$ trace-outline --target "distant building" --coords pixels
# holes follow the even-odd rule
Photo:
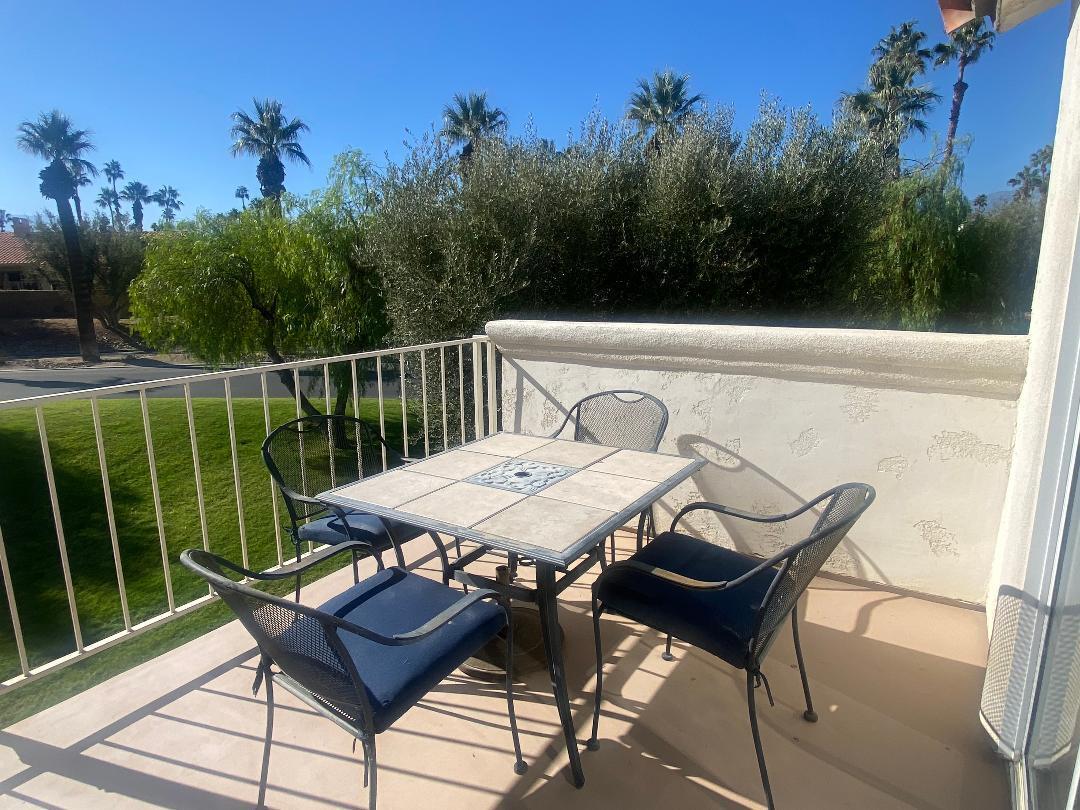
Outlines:
[[[17,217],[13,223],[14,232],[0,232],[0,291],[23,290],[52,290],[53,286],[41,271],[33,260],[25,238],[29,232],[29,221]]]

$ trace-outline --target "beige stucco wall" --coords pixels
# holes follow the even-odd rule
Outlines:
[[[568,407],[588,393],[615,388],[641,389],[665,401],[672,417],[662,449],[708,458],[709,466],[660,505],[664,515],[698,498],[761,512],[785,511],[835,484],[859,479],[878,489],[878,501],[828,563],[835,573],[971,602],[984,600],[1007,480],[1015,423],[1015,404],[1026,364],[1027,341],[1024,337],[948,335],[874,331],[497,320],[486,328],[502,354],[502,428],[541,435],[557,429]],[[761,555],[796,541],[807,526],[721,524],[708,517],[695,526],[710,539]]]

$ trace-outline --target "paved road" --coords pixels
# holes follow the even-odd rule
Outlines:
[[[122,366],[97,368],[0,370],[0,401],[40,395],[204,373],[210,370],[204,367],[172,365],[150,360],[131,362]],[[233,378],[232,388],[234,397],[261,397],[261,384],[258,375]],[[192,394],[196,397],[224,397],[224,386],[221,381],[192,385]],[[271,397],[289,397],[289,393],[276,374],[268,374],[268,392]],[[183,397],[183,389],[179,385],[150,390],[150,397]],[[399,396],[396,381],[384,378],[384,394],[387,398]],[[365,395],[375,395],[375,384],[372,380],[366,387]],[[316,387],[315,394],[321,395],[321,377],[310,382]]]

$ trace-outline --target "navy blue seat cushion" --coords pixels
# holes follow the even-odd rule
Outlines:
[[[744,668],[757,612],[775,575],[775,570],[766,570],[733,589],[718,591],[689,589],[633,569],[615,567],[600,576],[597,594],[605,608],[678,638],[719,657],[736,667]],[[756,567],[761,560],[685,535],[666,531],[629,559],[703,581],[730,581]]]
[[[366,688],[377,733],[386,729],[423,696],[505,627],[506,621],[502,607],[490,600],[475,604],[423,639],[410,644],[387,646],[344,631],[338,633]],[[320,606],[322,610],[386,636],[414,630],[463,597],[461,592],[400,568],[388,568],[357,584]]]
[[[301,540],[322,544],[334,545],[350,539],[362,540],[372,544],[379,551],[389,550],[392,545],[385,528],[388,523],[399,542],[405,542],[425,533],[424,529],[387,519],[381,519],[373,515],[361,512],[347,511],[348,527],[351,538],[347,537],[346,528],[338,517],[333,514],[299,525],[297,532]]]

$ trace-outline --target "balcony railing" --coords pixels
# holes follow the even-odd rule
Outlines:
[[[159,475],[162,447],[156,447],[149,400],[182,394],[190,449],[169,447],[169,464],[177,464],[177,454],[188,455],[198,511],[199,536],[183,537],[183,543],[211,548],[207,509],[220,510],[233,505],[221,501],[235,500],[240,555],[246,567],[254,556],[267,557],[271,541],[277,568],[284,563],[278,498],[268,474],[262,469],[272,504],[274,529],[272,536],[251,536],[245,515],[244,494],[252,485],[242,480],[234,397],[235,386],[257,380],[266,435],[273,429],[271,402],[281,401],[280,391],[291,387],[297,416],[321,398],[327,413],[351,399],[354,415],[361,419],[361,400],[371,382],[365,376],[373,372],[380,434],[387,438],[387,414],[400,406],[403,455],[440,450],[495,431],[498,423],[496,349],[485,335],[469,338],[119,385],[0,402],[0,420],[14,411],[33,411],[74,646],[68,653],[45,657],[28,645],[20,618],[20,600],[3,532],[13,515],[0,513],[0,571],[19,671],[1,681],[4,689],[19,686],[201,607],[216,598],[209,594],[181,602],[173,587],[174,560],[170,550]],[[115,575],[117,613],[98,625],[122,624],[122,629],[89,641],[81,620],[68,540],[65,534],[63,502],[47,429],[47,408],[55,403],[88,400],[106,514],[102,534],[107,531]],[[166,610],[142,619],[131,606],[125,581],[125,559],[107,458],[105,429],[125,428],[103,422],[101,401],[122,397],[138,399],[142,438],[145,443]],[[218,384],[223,389],[233,492],[207,492],[204,485],[208,472],[201,460],[193,401]],[[410,439],[410,420],[419,430]],[[37,482],[19,482],[30,488]]]

